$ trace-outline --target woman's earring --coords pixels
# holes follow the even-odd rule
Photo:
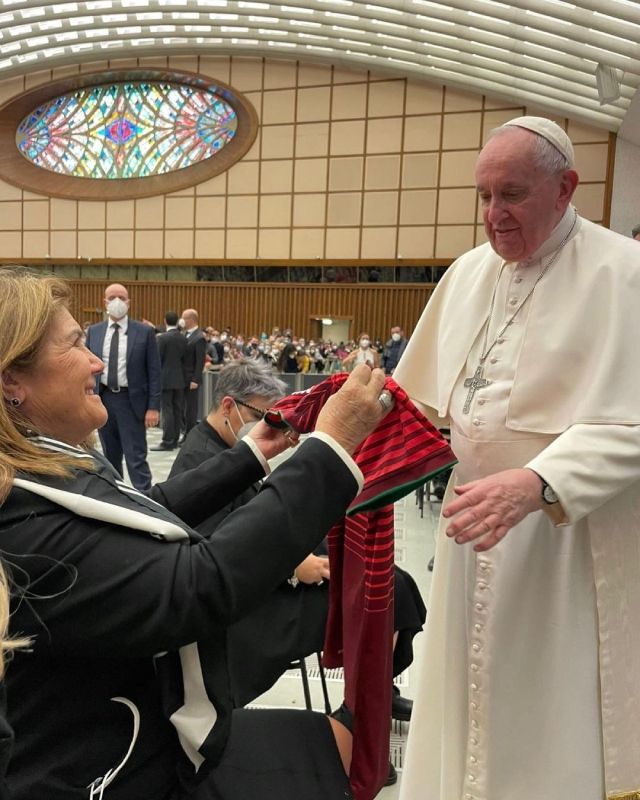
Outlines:
[[[17,407],[21,405],[21,401],[19,398],[15,397],[14,397],[12,398],[11,398],[10,402],[12,406]]]

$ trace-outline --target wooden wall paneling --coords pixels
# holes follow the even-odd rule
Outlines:
[[[314,331],[313,317],[324,316],[348,317],[353,319],[352,331],[354,336],[365,330],[372,336],[386,340],[391,325],[400,324],[410,334],[434,288],[432,284],[408,285],[364,285],[358,284],[314,285],[192,283],[140,283],[128,285],[131,298],[131,316],[137,319],[145,319],[161,325],[166,310],[172,309],[180,313],[186,308],[194,308],[199,312],[201,325],[219,327],[230,326],[234,333],[241,332],[247,336],[265,331],[269,333],[276,324],[282,329],[287,327],[308,338]],[[84,281],[70,281],[74,298],[73,312],[79,321],[101,321],[104,290],[108,282]]]

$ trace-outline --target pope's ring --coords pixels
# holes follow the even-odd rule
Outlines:
[[[393,400],[390,393],[385,390],[379,395],[378,400],[384,411],[388,411],[392,408],[393,404]]]

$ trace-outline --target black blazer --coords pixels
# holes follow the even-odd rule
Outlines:
[[[168,390],[185,389],[185,361],[187,350],[187,339],[177,328],[158,335],[157,341],[162,369],[161,374],[162,390]]]
[[[207,342],[203,332],[200,328],[196,328],[189,336],[185,335],[187,346],[187,350],[184,363],[185,367],[185,385],[187,386],[191,381],[201,385],[207,347]]]

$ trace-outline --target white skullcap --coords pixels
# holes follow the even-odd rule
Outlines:
[[[533,132],[541,136],[552,144],[566,159],[570,168],[574,167],[575,160],[572,142],[562,128],[556,123],[544,117],[528,116],[522,116],[513,119],[505,123],[502,127],[513,126],[523,128]]]

